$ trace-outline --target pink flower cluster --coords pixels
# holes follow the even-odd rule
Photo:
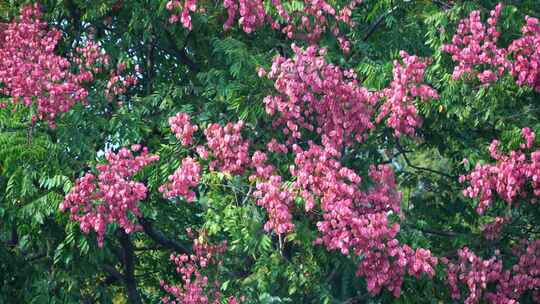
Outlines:
[[[118,63],[116,70],[111,70],[105,91],[105,97],[110,101],[112,101],[114,97],[126,93],[127,89],[132,86],[136,85],[138,82],[138,78],[131,74],[125,74],[126,68],[125,63]],[[139,68],[136,66],[135,68],[137,73]]]
[[[285,144],[280,143],[274,138],[273,138],[266,144],[268,151],[276,153],[287,153],[289,150]]]
[[[492,158],[498,161],[494,164],[477,164],[474,170],[467,175],[460,176],[460,182],[468,181],[470,185],[463,191],[464,195],[471,198],[478,198],[479,202],[477,208],[477,212],[481,214],[490,206],[493,200],[493,195],[496,193],[505,201],[509,204],[515,203],[515,198],[520,194],[523,198],[528,194],[523,190],[527,182],[530,182],[535,196],[540,196],[540,150],[536,150],[530,154],[530,161],[523,150],[511,151],[509,155],[503,155],[498,149],[499,141],[494,140],[489,147]],[[520,148],[532,148],[535,138],[535,134],[529,128],[525,128],[521,131],[527,143]]]
[[[238,7],[240,16],[239,20],[239,24],[242,25],[243,31],[247,33],[252,33],[256,28],[261,27],[264,23],[265,19],[267,19],[272,23],[273,23],[269,15],[266,14],[263,1],[261,0],[238,0],[238,4],[231,5],[234,7]],[[226,23],[224,27],[226,29],[230,28],[231,20],[235,18],[236,12],[229,10],[233,14],[229,14]],[[224,0],[224,5],[230,5],[231,0]],[[280,26],[274,23],[274,27],[279,27]]]
[[[350,51],[350,42],[341,34],[337,24],[339,20],[349,26],[354,26],[351,18],[352,10],[363,1],[359,0],[351,0],[338,11],[327,2],[323,0],[303,0],[304,10],[288,13],[285,9],[280,0],[272,0],[271,2],[281,20],[277,21],[266,11],[264,1],[262,0],[223,0],[223,6],[226,10],[228,15],[223,27],[226,31],[231,28],[237,18],[239,24],[244,32],[251,33],[257,29],[265,25],[265,21],[269,23],[272,28],[279,29],[290,39],[301,39],[313,43],[317,42],[328,29],[338,39],[339,45],[346,54]],[[183,6],[179,0],[172,0],[167,3],[166,8],[173,13],[169,19],[171,23],[181,22],[184,27],[190,30],[192,29],[190,12],[196,11],[196,0],[185,0]],[[299,17],[294,18],[290,15]]]
[[[390,166],[371,166],[368,174],[372,182],[372,184],[365,197],[363,200],[369,202],[363,204],[363,208],[369,208],[370,212],[392,212],[399,215],[401,211],[401,202],[402,198],[401,193],[397,191],[397,186],[394,173]]]
[[[95,166],[98,172],[97,177],[91,173],[87,173],[76,181],[75,185],[66,196],[64,200],[60,205],[60,210],[65,211],[69,210],[71,219],[80,223],[80,228],[84,233],[88,233],[93,229],[96,233],[99,246],[102,246],[108,224],[117,224],[128,234],[140,228],[130,219],[130,215],[141,216],[138,206],[138,202],[145,199],[147,190],[146,186],[142,183],[131,180],[132,176],[146,166],[160,158],[149,154],[147,149],[143,148],[141,153],[137,157],[132,153],[141,150],[141,145],[132,145],[131,150],[123,148],[117,153],[107,151],[105,157],[108,163]]]
[[[47,121],[51,127],[55,127],[55,119],[62,113],[68,112],[78,101],[85,104],[88,93],[84,86],[95,80],[95,75],[102,72],[109,67],[109,58],[100,45],[90,39],[84,42],[83,46],[76,48],[74,53],[68,58],[56,55],[54,51],[61,38],[61,32],[41,20],[41,12],[38,4],[24,6],[21,10],[19,18],[6,25],[0,38],[0,93],[10,96],[13,104],[22,104],[28,107],[35,107],[33,121],[39,119]],[[110,100],[115,95],[123,94],[128,87],[137,83],[136,77],[129,75],[120,76],[126,67],[120,63],[116,72],[112,70],[105,94]],[[76,73],[69,71],[73,66],[77,69]]]
[[[263,207],[267,210],[269,220],[265,224],[264,228],[267,232],[273,230],[277,235],[286,234],[294,230],[294,225],[292,222],[292,216],[290,212],[294,202],[294,197],[291,191],[283,185],[281,176],[277,175],[273,175],[264,181],[257,182],[256,186],[256,190],[253,195],[258,199],[257,204]]]
[[[461,294],[458,285],[461,282],[466,284],[469,291],[469,295],[464,303],[469,304],[478,303],[481,299],[482,291],[486,289],[488,284],[497,281],[502,271],[502,262],[495,257],[493,257],[488,260],[484,260],[478,257],[466,247],[458,250],[458,263],[456,264],[450,262],[446,259],[442,259],[443,263],[447,263],[447,281],[451,291],[451,297],[456,300],[461,299]]]
[[[540,74],[539,70],[540,62],[540,28],[538,19],[527,16],[525,18],[526,23],[522,29],[523,36],[512,41],[507,49],[498,47],[497,43],[500,33],[497,29],[497,25],[503,5],[499,3],[491,12],[486,24],[482,23],[479,10],[471,12],[468,18],[461,20],[450,44],[443,45],[442,50],[452,55],[452,59],[459,63],[454,69],[453,78],[457,79],[465,74],[476,76],[483,85],[497,81],[506,71],[515,77],[518,85],[526,85],[540,92]]]
[[[193,142],[193,134],[198,130],[198,126],[194,124],[191,124],[191,117],[186,113],[180,112],[174,116],[169,118],[169,124],[173,133],[177,136],[175,137],[180,141],[183,146],[190,146]]]
[[[233,26],[239,6],[236,0],[223,0],[223,5],[224,7],[227,11],[228,16],[223,26],[225,30],[229,30]]]
[[[83,79],[87,77],[72,74],[69,70],[71,66],[69,60],[53,53],[61,37],[61,32],[54,28],[50,28],[46,22],[40,20],[41,12],[38,4],[24,6],[21,10],[19,18],[9,23],[3,31],[0,42],[0,73],[1,93],[12,97],[12,103],[16,104],[21,103],[29,108],[35,104],[36,118],[46,120],[53,128],[55,118],[61,113],[67,112],[77,102],[84,101],[88,94],[86,90],[79,84],[79,78]]]
[[[361,252],[365,255],[358,268],[357,275],[365,277],[368,291],[372,294],[378,294],[383,287],[389,290],[395,297],[399,297],[401,293],[401,287],[404,275],[408,274],[417,278],[426,275],[431,278],[436,274],[434,268],[438,262],[437,258],[433,256],[429,250],[419,248],[415,250],[406,245],[400,245],[398,241],[394,238],[381,242],[371,238],[366,239],[371,246]],[[382,213],[377,216],[373,215],[373,222],[369,222],[368,226],[363,229],[373,229],[371,225],[375,224],[375,227],[385,227],[380,225],[386,225],[385,221],[377,222],[377,220],[382,219]],[[385,233],[378,236],[382,237],[389,237],[395,232],[391,229],[380,231]]]
[[[168,177],[169,182],[159,188],[159,191],[163,193],[165,198],[171,198],[179,196],[184,197],[188,203],[195,200],[195,193],[191,190],[193,187],[197,187],[200,181],[200,175],[201,167],[197,161],[190,157],[185,157],[182,161],[181,165],[173,174]]]
[[[523,35],[521,38],[514,40],[508,48],[509,53],[514,59],[512,66],[511,73],[516,78],[519,85],[527,85],[540,93],[540,30],[539,19],[527,16],[525,18],[526,23],[521,30]]]
[[[185,254],[175,255],[171,255],[170,259],[176,266],[177,273],[181,275],[182,284],[178,285],[170,285],[163,281],[160,282],[161,287],[170,295],[162,297],[162,302],[166,304],[207,304],[211,303],[216,304],[222,303],[222,296],[219,290],[219,281],[210,282],[208,276],[204,274],[205,270],[214,265],[221,265],[222,262],[220,257],[226,250],[227,246],[226,242],[215,245],[209,243],[205,240],[194,239],[193,244],[193,253],[189,255]],[[230,297],[225,302],[229,304],[237,304],[238,302],[235,297]]]
[[[109,66],[109,57],[99,45],[93,41],[89,40],[81,47],[77,47],[75,51],[77,51],[72,56],[72,61],[78,66],[79,70],[79,74],[75,75],[78,82],[81,83],[89,83],[94,80],[94,76],[95,74],[103,72],[103,70]]]
[[[327,221],[323,221],[318,223],[319,230],[323,231],[328,234],[328,247],[331,249],[340,249],[343,254],[348,254],[348,249],[351,245],[346,241],[351,238],[344,235],[332,235],[333,225],[332,217],[340,213],[349,214],[354,203],[362,193],[357,190],[362,179],[351,169],[344,167],[336,159],[341,155],[338,151],[329,147],[322,147],[309,141],[309,149],[305,151],[296,145],[293,145],[293,151],[295,154],[295,165],[290,168],[292,176],[296,177],[293,187],[300,190],[300,196],[304,199],[305,209],[308,212],[314,208],[316,204],[316,198],[320,196],[320,202],[321,208],[329,217]],[[338,229],[342,228],[336,223]],[[339,208],[335,210],[331,209]]]
[[[204,131],[207,141],[207,145],[214,158],[210,163],[210,170],[217,170],[235,175],[243,173],[250,161],[249,156],[249,141],[242,139],[241,130],[245,124],[239,120],[236,124],[228,123],[223,127],[216,123],[209,125]]]
[[[505,49],[498,48],[497,43],[500,33],[496,27],[502,8],[502,4],[498,4],[495,9],[491,11],[487,26],[482,23],[479,10],[471,12],[468,18],[461,20],[458,26],[457,33],[453,36],[452,43],[444,45],[442,50],[451,54],[453,60],[459,63],[454,69],[453,78],[458,79],[465,74],[471,74],[476,75],[483,84],[496,81],[504,72],[508,66]],[[487,68],[480,71],[475,71],[480,66],[484,66]]]
[[[264,101],[268,115],[278,115],[272,124],[276,127],[281,126],[284,134],[289,137],[288,145],[301,137],[303,130],[314,131],[328,140],[328,144],[338,148],[365,139],[368,131],[374,127],[372,120],[374,109],[379,99],[385,99],[375,120],[378,123],[387,117],[386,124],[393,129],[396,136],[404,134],[413,136],[422,122],[414,103],[415,99],[425,100],[439,98],[435,89],[423,83],[426,63],[416,56],[412,56],[403,51],[400,53],[404,63],[394,62],[394,78],[389,87],[379,92],[373,93],[360,86],[353,71],[343,71],[337,66],[326,63],[324,58],[325,50],[312,46],[304,51],[293,45],[295,55],[291,60],[279,56],[274,59],[271,71],[267,75],[269,79],[274,80],[279,95],[265,97]]]
[[[267,155],[261,151],[257,151],[253,154],[251,166],[255,168],[255,172],[250,176],[250,180],[256,180],[256,191],[252,194],[257,200],[257,204],[266,209],[269,218],[264,227],[265,231],[273,231],[279,235],[288,233],[294,231],[294,225],[292,222],[292,216],[290,212],[293,206],[294,200],[294,196],[291,190],[283,185],[282,177],[276,174],[273,166],[267,164]]]
[[[373,108],[377,101],[377,96],[366,89],[359,86],[352,71],[343,71],[335,65],[327,64],[324,58],[325,50],[312,46],[303,51],[294,45],[292,45],[295,55],[291,60],[278,55],[273,61],[272,68],[267,76],[275,82],[275,88],[280,95],[265,97],[264,101],[268,115],[277,115],[273,122],[274,127],[282,127],[283,133],[290,138],[286,144],[291,144],[302,136],[302,130],[315,131],[320,135],[326,136],[329,144],[340,146],[364,139],[368,130],[375,127],[371,120]]]
[[[533,291],[533,295],[538,301],[539,297],[538,290],[540,287],[540,240],[525,242],[523,249],[517,252],[517,263],[513,265],[510,269],[504,271],[502,260],[497,256],[485,260],[477,256],[466,247],[462,249],[458,250],[458,261],[454,263],[445,258],[442,261],[448,265],[447,272],[447,281],[451,291],[452,298],[458,301],[461,297],[461,293],[459,287],[460,283],[465,284],[469,293],[464,303],[469,304],[478,303],[483,300],[489,303],[498,304],[518,303],[519,298],[527,291]],[[495,285],[495,291],[488,291],[488,285]]]
[[[370,174],[373,184],[372,188],[366,193],[359,190],[361,178],[352,170],[339,164],[340,153],[334,149],[321,147],[310,142],[308,150],[304,151],[296,145],[292,147],[296,155],[295,166],[291,167],[291,173],[296,179],[293,187],[298,190],[305,203],[306,211],[310,211],[319,202],[323,218],[316,224],[321,235],[316,242],[325,245],[328,250],[338,250],[345,255],[349,255],[351,251],[357,256],[363,256],[356,274],[366,279],[368,291],[373,294],[378,294],[384,286],[397,297],[400,295],[403,276],[407,273],[414,276],[425,274],[431,277],[435,274],[433,267],[438,263],[428,250],[422,249],[413,250],[406,245],[401,245],[395,238],[400,228],[398,223],[391,224],[388,219],[388,213],[400,211],[401,195],[397,192],[393,171],[387,166],[371,167]]]
[[[311,43],[315,43],[320,40],[322,34],[328,30],[337,38],[340,48],[347,54],[350,50],[350,42],[341,34],[337,23],[331,23],[332,19],[343,22],[350,27],[355,26],[351,19],[352,10],[363,1],[361,0],[351,0],[338,11],[326,1],[322,0],[304,0],[304,8],[302,12],[292,12],[293,15],[299,13],[298,23],[287,14],[279,11],[281,16],[286,22],[281,31],[290,39],[300,39],[305,40]]]
[[[171,23],[175,23],[180,20],[183,26],[189,30],[192,30],[192,24],[190,12],[195,12],[197,9],[197,0],[184,0],[183,6],[180,1],[176,0],[171,0],[167,2],[166,7],[167,10],[172,12],[179,11],[179,13],[174,13],[170,16],[169,21]]]
[[[438,99],[437,91],[431,87],[423,83],[425,69],[427,65],[416,56],[412,56],[401,50],[400,55],[403,60],[403,66],[397,61],[394,62],[393,79],[389,87],[385,89],[380,93],[382,98],[385,98],[385,102],[381,105],[380,112],[376,119],[377,124],[384,118],[388,116],[386,122],[387,126],[393,129],[396,138],[403,134],[414,136],[417,128],[421,126],[422,120],[418,114],[417,109],[413,102],[417,97],[424,101],[430,99]]]

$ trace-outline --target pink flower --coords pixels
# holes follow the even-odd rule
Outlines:
[[[180,167],[175,171],[173,175],[169,176],[169,183],[165,184],[160,187],[159,191],[164,193],[164,198],[170,198],[178,196],[184,197],[187,202],[192,202],[195,198],[195,194],[190,188],[197,187],[200,181],[200,174],[201,168],[198,162],[196,162],[193,158],[188,157],[183,159]]]
[[[71,58],[62,57],[55,54],[55,49],[61,38],[61,32],[40,19],[41,12],[38,4],[22,6],[19,17],[6,25],[0,36],[0,83],[2,83],[0,94],[11,96],[11,102],[34,108],[37,115],[33,119],[34,123],[38,119],[47,121],[51,127],[55,127],[55,120],[63,113],[67,112],[78,102],[85,104],[88,93],[83,84],[94,81],[94,74],[102,71],[108,64],[108,58],[97,44],[90,40],[86,41],[84,46],[78,48]],[[78,67],[78,73],[71,73],[72,66]],[[74,64],[70,63],[69,58]]]
[[[218,124],[212,124],[204,131],[207,141],[207,145],[214,159],[210,164],[210,170],[217,170],[231,174],[242,174],[249,163],[249,156],[248,152],[249,146],[249,141],[244,140],[240,132],[244,125],[242,121],[240,121],[235,124],[229,123],[224,127],[222,127]]]
[[[170,259],[176,266],[176,272],[181,276],[181,284],[177,285],[170,285],[163,281],[160,282],[161,288],[169,294],[161,299],[163,303],[202,304],[212,303],[216,304],[221,303],[222,297],[219,289],[220,281],[209,281],[209,277],[205,273],[205,269],[209,267],[221,264],[221,257],[225,252],[227,248],[227,243],[215,244],[209,243],[204,236],[203,238],[193,240],[193,253],[189,255],[183,254],[171,254]],[[237,299],[233,297],[228,297],[226,303],[238,303]]]
[[[191,117],[186,113],[180,112],[174,116],[169,118],[169,124],[173,133],[175,133],[176,138],[180,141],[183,146],[190,146],[193,142],[193,134],[198,130],[198,126],[191,124]]]
[[[428,85],[422,84],[424,76],[425,69],[427,65],[416,56],[411,56],[401,50],[400,55],[403,60],[403,66],[397,61],[394,62],[394,68],[393,72],[394,78],[389,87],[380,93],[380,97],[384,98],[385,100],[376,119],[379,122],[386,118],[386,125],[394,130],[394,134],[397,138],[403,134],[414,136],[417,128],[421,126],[422,122],[417,109],[413,102],[416,97],[423,101],[430,99],[438,99],[438,95],[436,91]]]
[[[145,199],[147,190],[146,185],[130,180],[133,175],[144,167],[155,161],[159,160],[158,156],[149,155],[147,149],[143,148],[141,153],[137,157],[131,153],[141,150],[140,145],[133,145],[131,149],[121,148],[117,154],[107,151],[105,157],[108,163],[95,166],[98,172],[97,176],[87,173],[76,181],[75,185],[66,196],[63,202],[60,206],[60,210],[64,212],[69,210],[71,219],[80,223],[80,228],[84,233],[88,233],[92,230],[96,232],[99,246],[103,246],[106,229],[108,224],[117,223],[127,234],[139,230],[139,226],[129,219],[130,215],[141,216],[137,203]]]
[[[460,176],[459,181],[462,183],[469,182],[469,186],[466,187],[463,192],[466,197],[480,199],[477,208],[477,212],[481,214],[491,205],[495,194],[508,203],[512,204],[518,196],[524,194],[523,188],[530,182],[535,196],[540,196],[540,151],[531,152],[529,158],[523,150],[512,151],[507,155],[502,154],[499,150],[499,141],[495,140],[490,144],[489,149],[491,156],[497,162],[494,164],[477,164],[474,170],[466,176]],[[521,145],[521,149],[529,149],[533,147],[535,138],[535,134],[528,128],[523,128],[522,134],[527,144]]]
[[[458,260],[454,263],[445,258],[444,261],[447,265],[447,282],[450,288],[452,298],[458,301],[461,297],[459,283],[465,285],[469,293],[464,303],[476,304],[483,300],[489,303],[497,304],[516,303],[525,292],[536,290],[540,287],[540,281],[537,279],[540,272],[540,241],[526,241],[516,253],[518,262],[507,270],[504,270],[502,261],[498,255],[486,260],[477,256],[466,247],[458,250]],[[494,285],[493,289],[489,290],[487,285]]]

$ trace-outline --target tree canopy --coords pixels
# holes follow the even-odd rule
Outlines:
[[[57,0],[0,2],[0,303],[330,303],[540,303],[540,145],[534,136],[540,129],[540,7],[536,0],[511,1],[393,0]]]

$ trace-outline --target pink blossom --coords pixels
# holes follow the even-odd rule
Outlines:
[[[249,141],[243,139],[240,131],[243,127],[244,123],[240,121],[234,124],[229,123],[222,127],[218,124],[215,123],[208,126],[204,133],[206,135],[207,145],[214,159],[210,164],[210,170],[217,170],[231,174],[242,174],[249,163],[249,156],[248,152],[249,146]]]
[[[253,195],[257,200],[258,205],[266,209],[269,218],[264,227],[265,231],[274,231],[277,235],[287,234],[295,229],[292,220],[291,209],[293,208],[294,196],[291,189],[283,185],[281,176],[277,175],[273,166],[266,163],[267,161],[267,155],[260,151],[253,153],[251,166],[256,170],[249,178],[251,181],[256,180],[256,190]]]
[[[481,22],[480,11],[475,11],[471,12],[468,18],[461,20],[458,26],[457,33],[453,36],[452,43],[443,46],[441,50],[452,55],[452,60],[459,63],[454,69],[453,78],[457,79],[466,74],[476,75],[483,84],[495,82],[509,66],[509,62],[505,58],[507,51],[503,48],[499,48],[497,44],[500,33],[496,27],[499,18],[502,10],[502,4],[498,4],[495,9],[491,11],[486,25]],[[481,69],[484,65],[488,69]]]
[[[181,166],[175,171],[173,175],[169,176],[169,182],[159,188],[159,191],[163,193],[165,198],[170,198],[179,196],[185,198],[187,202],[192,202],[195,198],[195,193],[190,189],[196,187],[197,187],[200,181],[200,174],[201,168],[198,162],[188,156],[182,160]]]
[[[139,226],[130,219],[130,215],[141,216],[137,203],[145,199],[147,190],[146,186],[142,183],[131,180],[132,176],[146,166],[160,158],[149,154],[147,148],[143,148],[139,156],[134,156],[133,152],[140,150],[140,146],[134,145],[131,150],[124,148],[120,149],[118,153],[107,151],[105,157],[108,163],[95,166],[98,172],[97,178],[93,173],[87,173],[76,181],[75,185],[66,196],[60,207],[61,211],[71,211],[70,219],[80,222],[80,228],[84,233],[88,233],[92,230],[96,232],[99,246],[103,246],[103,242],[108,224],[117,223],[127,234],[139,230]]]
[[[183,146],[190,146],[193,142],[193,134],[198,130],[198,126],[191,123],[191,117],[186,113],[180,112],[174,116],[169,118],[169,124],[173,133],[175,134],[176,138],[180,141]]]
[[[517,84],[521,86],[526,85],[540,93],[540,73],[538,68],[540,64],[540,28],[538,18],[525,16],[525,25],[521,28],[522,36],[512,41],[507,48],[499,48],[497,44],[500,33],[496,27],[502,10],[502,6],[500,2],[491,12],[486,24],[482,23],[479,10],[470,13],[469,17],[460,21],[456,33],[453,37],[452,42],[443,46],[442,50],[452,55],[452,60],[459,63],[454,69],[453,78],[457,79],[466,74],[477,76],[481,83],[487,84],[497,81],[506,71],[516,78]]]
[[[523,190],[527,183],[531,184],[535,196],[540,196],[540,151],[531,152],[529,157],[522,149],[527,148],[529,149],[533,147],[535,135],[529,128],[523,128],[522,134],[527,144],[522,145],[520,150],[512,151],[507,155],[502,154],[499,150],[499,141],[495,140],[491,143],[489,150],[492,158],[496,160],[496,164],[477,164],[474,170],[467,175],[460,177],[460,183],[469,182],[469,186],[466,187],[463,192],[466,197],[480,199],[477,208],[477,212],[481,214],[490,206],[496,194],[509,204],[513,204],[518,196],[523,196],[527,194]]]
[[[163,303],[180,304],[216,304],[223,303],[218,281],[210,281],[209,276],[205,272],[206,269],[220,265],[222,263],[221,258],[225,252],[228,244],[225,242],[216,245],[209,243],[205,236],[193,240],[193,253],[189,254],[171,254],[170,259],[176,266],[176,271],[180,276],[181,280],[181,284],[177,285],[169,284],[164,281],[160,282],[161,288],[169,294],[161,299]],[[239,303],[235,297],[228,297],[226,303],[232,304]]]
[[[386,117],[386,125],[394,130],[395,137],[399,137],[403,134],[414,136],[417,128],[421,126],[422,122],[417,109],[413,101],[417,98],[423,101],[430,99],[438,99],[438,94],[434,89],[427,85],[423,84],[425,69],[427,65],[416,56],[411,56],[403,51],[399,53],[403,60],[403,65],[396,61],[394,62],[393,79],[389,87],[383,90],[380,94],[385,100],[376,119],[379,122]]]
[[[377,97],[366,89],[359,86],[357,81],[346,76],[344,71],[334,65],[326,63],[323,55],[325,51],[312,45],[304,51],[293,45],[295,55],[291,60],[280,56],[274,58],[271,70],[268,74],[269,79],[275,80],[275,88],[279,94],[274,96],[267,96],[264,100],[267,114],[276,116],[273,125],[282,128],[283,133],[288,137],[287,143],[291,144],[298,139],[307,131],[315,131],[326,139],[327,144],[335,146],[349,145],[355,141],[362,141],[365,137],[368,130],[374,128],[371,118],[374,105],[377,101]],[[316,129],[314,122],[318,125]]]
[[[180,21],[183,27],[189,30],[192,30],[192,24],[190,12],[195,12],[197,9],[197,0],[184,0],[183,6],[180,1],[176,0],[171,0],[166,3],[166,9],[173,14],[169,17],[169,23],[175,23]]]
[[[458,300],[462,297],[459,286],[459,284],[466,285],[469,294],[463,303],[472,304],[478,303],[484,300],[488,303],[497,304],[518,303],[519,298],[527,291],[534,291],[540,288],[540,241],[526,241],[519,250],[515,253],[519,261],[508,269],[504,271],[502,260],[498,255],[486,260],[479,257],[466,247],[462,249],[458,250],[458,259],[455,263],[446,259],[442,260],[447,264],[447,282],[450,288],[453,299]],[[495,285],[494,291],[490,291],[487,285]]]
[[[355,255],[363,257],[357,269],[357,275],[365,278],[368,290],[371,294],[377,294],[385,287],[397,297],[400,295],[403,278],[406,273],[415,276],[425,274],[430,277],[434,276],[434,266],[438,263],[428,250],[420,249],[415,251],[397,241],[396,236],[400,228],[398,223],[391,224],[388,218],[389,212],[400,212],[401,194],[397,191],[393,172],[388,166],[370,167],[370,175],[373,185],[366,193],[359,190],[361,179],[355,172],[339,163],[340,153],[330,148],[324,148],[309,142],[309,150],[303,150],[297,146],[292,146],[295,153],[295,166],[291,167],[291,173],[296,179],[293,185],[304,199],[306,212],[315,208],[318,201],[322,215],[317,224],[320,236],[315,243],[323,244],[328,250],[338,250],[345,255]]]
[[[511,74],[518,79],[515,81],[520,85],[527,85],[540,93],[540,27],[538,19],[527,16],[525,18],[526,23],[521,30],[523,35],[523,36],[513,41],[507,49],[514,61],[511,67]]]
[[[7,25],[0,36],[0,90],[0,94],[11,96],[11,102],[15,104],[22,104],[28,107],[35,107],[37,118],[48,122],[51,127],[55,126],[54,120],[62,113],[69,111],[76,102],[85,102],[88,94],[80,82],[93,79],[91,71],[81,70],[80,75],[70,72],[71,64],[68,59],[54,54],[55,49],[61,38],[61,32],[55,28],[49,26],[46,22],[41,20],[41,12],[38,4],[23,6],[20,12],[20,16]],[[93,64],[87,60],[86,65]]]

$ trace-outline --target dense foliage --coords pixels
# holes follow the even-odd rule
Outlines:
[[[515,1],[305,0],[93,0],[0,1],[0,303],[498,303],[540,303],[540,146],[537,142],[540,88],[540,7],[536,0]]]

